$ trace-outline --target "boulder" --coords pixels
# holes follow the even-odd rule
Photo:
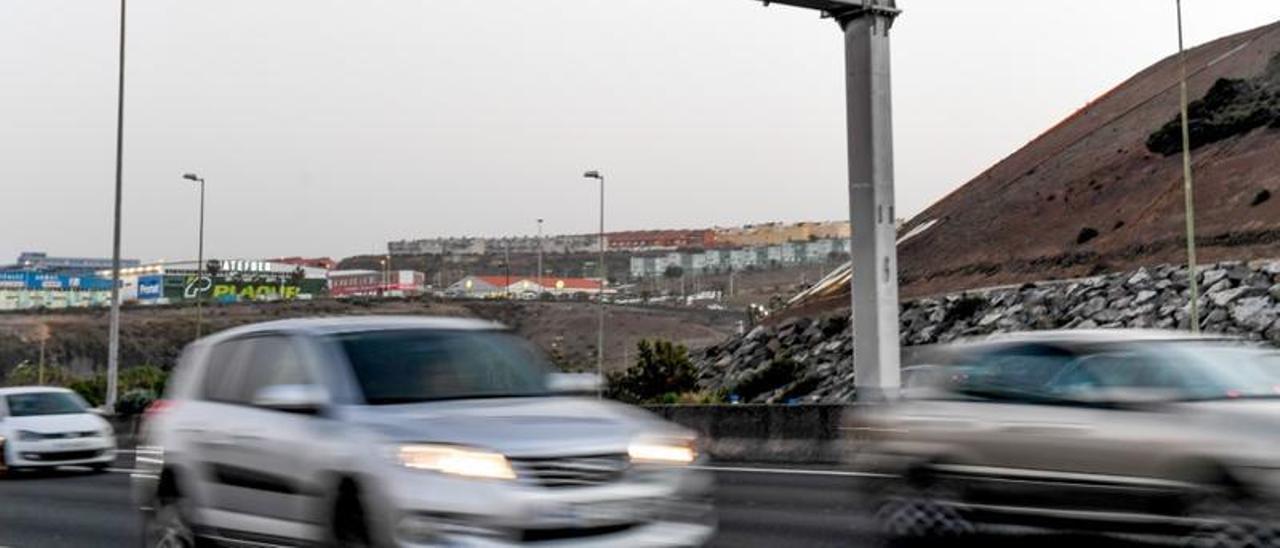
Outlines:
[[[1238,326],[1252,332],[1263,332],[1273,324],[1277,317],[1277,311],[1269,297],[1259,297],[1241,298],[1231,309],[1231,318]]]
[[[1221,307],[1226,306],[1232,302],[1250,292],[1256,291],[1256,289],[1248,286],[1242,285],[1242,286],[1208,294],[1209,300],[1215,305]]]
[[[1201,287],[1210,287],[1222,280],[1226,279],[1228,274],[1225,269],[1212,269],[1204,272],[1201,283]]]
[[[1146,268],[1140,268],[1136,273],[1129,277],[1125,283],[1129,286],[1145,286],[1152,278]]]

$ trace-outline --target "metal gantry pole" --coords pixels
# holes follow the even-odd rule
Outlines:
[[[900,382],[899,312],[894,187],[890,53],[889,30],[898,12],[893,0],[866,0],[861,8],[837,18],[845,33],[850,217],[853,230],[851,249],[853,270],[851,286],[853,315],[855,383],[857,400],[874,402],[897,398]]]
[[[765,4],[781,4],[816,10],[836,20],[844,32],[845,42],[850,216],[853,235],[851,240],[852,270],[851,293],[853,324],[856,397],[862,401],[876,402],[896,398],[900,384],[900,365],[898,292],[892,137],[889,30],[899,11],[894,0],[765,0]]]
[[[124,108],[124,98],[127,0],[120,0],[118,86],[114,210],[112,266],[112,284],[110,300],[107,387],[105,406],[108,411],[114,411],[118,390],[120,310],[121,264],[122,166]]]
[[[1186,235],[1189,288],[1189,318],[1190,328],[1193,333],[1200,333],[1199,310],[1199,288],[1196,253],[1193,172],[1189,132],[1187,71],[1183,36],[1181,0],[1175,0],[1177,12],[1179,57],[1181,77],[1180,84],[1180,108],[1184,186]]]

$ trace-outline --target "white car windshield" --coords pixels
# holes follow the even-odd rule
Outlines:
[[[34,393],[14,394],[6,396],[6,401],[10,416],[18,417],[29,416],[74,414],[86,413],[86,407],[82,400],[74,394],[65,392],[32,392]]]

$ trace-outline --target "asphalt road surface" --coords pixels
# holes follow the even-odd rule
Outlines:
[[[771,547],[806,548],[870,546],[857,518],[854,488],[858,478],[840,475],[781,469],[740,469],[720,467],[716,472],[718,481],[717,500],[721,531],[713,545],[717,547]],[[117,467],[104,475],[72,470],[37,474],[26,474],[0,479],[0,548],[76,547],[81,548],[139,546],[140,520],[130,501],[128,468],[131,459],[123,456]],[[1025,546],[1026,539],[989,539],[981,545]],[[1055,544],[1101,548],[1097,539],[1066,541],[1059,539]],[[1046,539],[1037,539],[1036,546],[1043,546]]]

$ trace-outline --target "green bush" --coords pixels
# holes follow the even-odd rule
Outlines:
[[[630,403],[676,402],[681,394],[696,390],[696,372],[689,358],[686,347],[667,341],[655,341],[641,340],[637,345],[636,364],[624,371],[609,374],[607,378],[607,395],[611,398]]]
[[[157,392],[143,388],[134,388],[122,394],[117,402],[115,410],[117,414],[128,416],[139,415],[157,399]]]

